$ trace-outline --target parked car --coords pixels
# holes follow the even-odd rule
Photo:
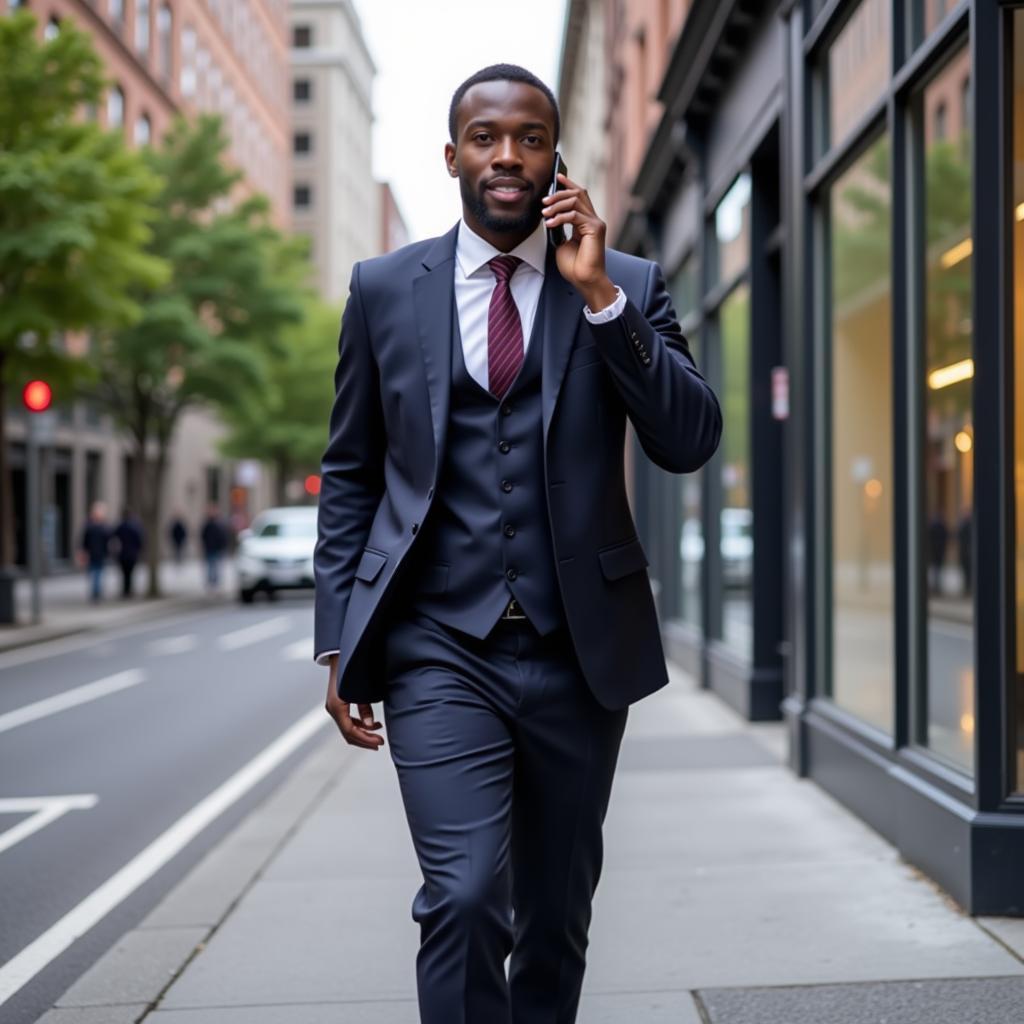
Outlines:
[[[752,514],[750,509],[728,507],[721,509],[720,526],[721,530],[720,547],[723,585],[727,587],[742,588],[751,586],[753,545],[752,530]],[[699,564],[704,555],[704,542],[700,520],[691,518],[684,521],[680,537],[680,556],[684,566]]]
[[[308,506],[270,508],[256,516],[250,527],[239,534],[236,561],[240,601],[251,604],[257,592],[263,591],[272,599],[278,590],[310,588],[314,587],[313,556],[317,533],[317,508]]]

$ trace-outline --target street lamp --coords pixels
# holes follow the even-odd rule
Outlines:
[[[22,398],[24,406],[29,413],[26,452],[26,534],[28,563],[31,586],[32,623],[38,623],[41,618],[40,573],[40,495],[39,452],[40,445],[49,441],[53,433],[52,392],[50,385],[44,380],[31,380],[22,389]]]

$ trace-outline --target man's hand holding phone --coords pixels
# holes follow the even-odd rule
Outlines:
[[[614,302],[617,294],[616,289],[608,277],[605,266],[606,226],[595,211],[586,189],[574,182],[565,173],[559,172],[554,177],[560,188],[542,199],[545,226],[550,230],[572,225],[572,237],[557,245],[555,253],[558,268],[563,277],[580,293],[590,310],[596,312],[606,308]]]
[[[346,742],[351,745],[367,749],[376,750],[384,745],[383,737],[375,733],[382,728],[382,723],[375,720],[371,704],[358,704],[358,718],[353,718],[351,714],[351,704],[337,695],[338,655],[333,655],[330,660],[329,681],[325,709],[338,726]]]

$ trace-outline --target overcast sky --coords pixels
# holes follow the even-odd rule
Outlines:
[[[391,183],[413,241],[444,233],[461,215],[457,181],[446,175],[442,149],[447,138],[447,113],[452,91],[470,74],[491,63],[510,62],[527,67],[557,91],[556,77],[564,23],[565,0],[354,0],[377,71],[374,87],[375,126],[373,139],[375,176]]]

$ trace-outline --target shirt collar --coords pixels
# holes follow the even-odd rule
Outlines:
[[[496,248],[473,231],[462,218],[459,225],[456,247],[456,257],[464,275],[468,277],[485,267],[490,259],[502,254]],[[534,231],[508,254],[517,257],[543,276],[545,272],[547,249],[548,243],[544,224],[541,220]]]

